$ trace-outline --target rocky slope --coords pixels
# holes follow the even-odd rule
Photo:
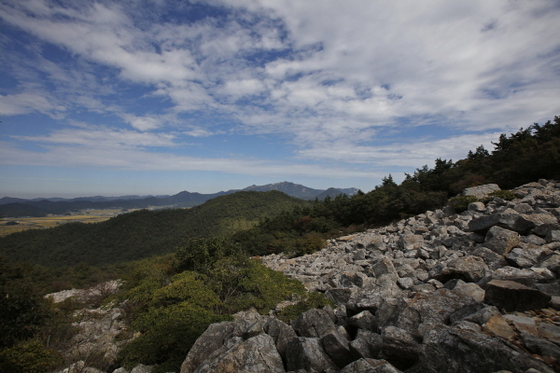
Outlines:
[[[514,189],[516,199],[511,201],[495,198],[486,203],[472,202],[464,213],[456,214],[448,209],[427,212],[382,228],[330,241],[327,248],[314,254],[290,259],[278,254],[261,258],[266,265],[303,281],[310,290],[318,290],[334,301],[336,307],[310,310],[300,316],[289,325],[272,316],[263,316],[251,311],[238,315],[236,321],[211,325],[195,344],[183,364],[181,373],[226,372],[410,372],[560,372],[560,291],[560,183],[543,180]],[[482,197],[497,186],[485,186],[465,191]]]

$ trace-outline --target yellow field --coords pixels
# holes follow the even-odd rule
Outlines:
[[[13,233],[33,229],[42,229],[51,228],[65,223],[74,222],[92,223],[104,221],[122,212],[119,208],[114,210],[91,210],[81,211],[73,215],[56,215],[44,217],[14,218],[6,218],[0,219],[0,236],[4,236]],[[19,225],[6,225],[6,223],[16,221]]]

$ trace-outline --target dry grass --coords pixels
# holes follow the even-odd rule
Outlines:
[[[51,228],[66,223],[73,222],[94,223],[104,221],[120,213],[120,209],[115,209],[113,210],[93,210],[81,211],[73,215],[66,216],[58,215],[43,217],[11,218],[4,218],[0,219],[0,236],[4,236],[12,233],[19,232],[31,229],[42,229]],[[6,225],[6,223],[15,221],[19,224],[16,225]]]

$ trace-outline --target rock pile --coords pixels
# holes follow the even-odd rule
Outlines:
[[[335,308],[328,307],[307,311],[289,325],[272,316],[262,316],[250,311],[239,315],[236,321],[211,325],[197,341],[182,366],[181,373],[226,372],[409,372],[549,372],[560,371],[560,241],[560,183],[543,180],[513,189],[516,199],[512,201],[495,198],[485,203],[477,202],[469,204],[467,211],[457,215],[448,209],[427,212],[384,227],[330,241],[327,248],[317,253],[296,258],[273,255],[262,258],[264,264],[302,281],[308,289],[321,291],[336,304]],[[469,189],[468,194],[483,196],[497,186]]]

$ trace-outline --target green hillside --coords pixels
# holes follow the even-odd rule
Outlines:
[[[71,223],[56,228],[15,233],[0,239],[0,250],[14,262],[25,262],[47,266],[68,266],[84,263],[90,265],[102,265],[115,264],[173,252],[182,243],[192,238],[207,237],[230,234],[237,230],[250,228],[263,219],[308,203],[279,192],[240,192],[215,198],[191,209],[176,209],[156,211],[143,210],[121,215],[104,222],[95,224]]]

